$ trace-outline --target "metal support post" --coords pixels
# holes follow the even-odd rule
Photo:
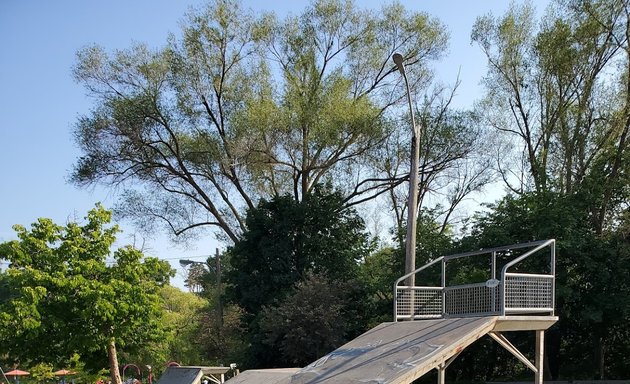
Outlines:
[[[535,384],[543,384],[543,375],[544,353],[544,330],[536,330],[536,348],[535,363],[537,370],[535,374]]]
[[[445,384],[445,376],[446,366],[443,364],[442,364],[438,366],[438,384]]]
[[[438,365],[438,384],[445,384],[445,372],[447,367],[460,355],[462,351],[456,353],[450,358],[444,362]]]

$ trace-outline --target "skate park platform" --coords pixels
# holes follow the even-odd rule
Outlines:
[[[541,384],[543,379],[544,332],[558,320],[554,313],[555,273],[555,240],[520,244],[440,257],[398,280],[394,288],[394,322],[383,323],[300,370],[279,372],[272,378],[263,371],[246,371],[232,379],[228,383],[318,384],[347,383],[402,384],[410,383],[433,369],[438,370],[438,384],[444,384],[446,369],[462,351],[481,337],[488,335],[534,372],[534,383]],[[486,280],[461,283],[461,276],[451,280],[447,279],[448,263],[458,263],[469,270],[483,265],[490,266]],[[515,347],[503,333],[511,331],[535,331],[536,343],[533,362]],[[440,267],[441,273],[430,275],[434,279],[439,275],[441,285],[415,285],[416,276],[432,267]],[[489,256],[489,262],[479,261],[484,255]],[[239,376],[246,375],[247,381],[238,381]]]

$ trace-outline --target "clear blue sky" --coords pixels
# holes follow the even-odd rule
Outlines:
[[[107,207],[112,206],[117,196],[103,189],[85,190],[76,188],[66,182],[69,171],[80,153],[72,141],[71,130],[76,118],[90,109],[91,103],[81,86],[75,83],[71,75],[71,68],[75,62],[75,52],[85,45],[96,43],[110,50],[127,48],[133,42],[144,42],[153,47],[163,46],[169,32],[178,34],[180,21],[190,6],[200,6],[204,1],[186,0],[114,0],[100,1],[78,0],[0,0],[0,162],[2,169],[0,180],[0,242],[16,238],[11,226],[16,223],[28,226],[39,217],[48,217],[59,223],[83,218],[88,210],[100,201]],[[424,11],[440,19],[451,31],[450,54],[436,66],[442,82],[453,83],[459,70],[462,83],[456,101],[459,107],[469,106],[480,94],[479,81],[485,72],[485,61],[478,47],[470,45],[470,31],[476,17],[491,11],[495,15],[502,14],[510,2],[502,0],[477,1],[461,0],[408,0],[401,2],[411,9]],[[181,272],[176,259],[211,254],[218,245],[211,237],[184,249],[173,247],[161,236],[145,241],[146,254],[168,259]],[[303,0],[269,1],[244,1],[245,6],[260,10],[272,10],[281,16],[290,13],[297,14],[308,2]],[[124,231],[120,238],[122,243],[132,243],[133,228],[124,223],[120,223]],[[357,1],[360,7],[379,9],[381,1]],[[540,13],[549,0],[534,1]],[[173,283],[181,287],[182,280],[180,275]],[[143,240],[135,240],[139,246]]]

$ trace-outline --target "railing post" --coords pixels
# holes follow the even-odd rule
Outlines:
[[[393,307],[393,321],[396,322],[398,321],[397,307],[398,301],[398,291],[397,284],[395,284],[394,288]]]
[[[506,284],[505,271],[502,271],[501,275],[501,279],[499,284],[498,286],[500,289],[500,312],[501,316],[505,316],[506,312],[505,307],[506,287]]]
[[[551,315],[555,315],[555,276],[555,243],[555,239],[554,239],[551,245],[551,263],[550,267],[551,275],[553,276],[552,281],[552,286],[551,290],[552,300],[551,305],[552,303],[552,310],[553,308]]]
[[[441,304],[442,308],[441,313],[442,311],[441,317],[444,318],[446,317],[446,302],[445,304],[446,299],[445,295],[446,281],[446,260],[442,259],[441,268],[442,266],[441,287],[442,287],[441,294]]]
[[[496,280],[496,251],[491,252],[491,278],[492,280]],[[492,304],[491,309],[492,312],[496,312],[497,291],[496,287],[490,288],[492,291],[491,290],[492,301],[491,299]]]

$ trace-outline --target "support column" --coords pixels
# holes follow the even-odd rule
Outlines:
[[[438,365],[437,369],[438,373],[438,384],[445,384],[445,372],[447,367],[460,355],[462,351],[458,351],[460,352],[455,353],[450,359]]]
[[[444,364],[440,364],[437,369],[438,371],[438,384],[445,384],[445,375],[446,365]]]
[[[543,372],[544,356],[544,330],[536,330],[536,348],[535,363],[537,370],[535,374],[535,384],[543,384],[543,376],[544,370]]]

